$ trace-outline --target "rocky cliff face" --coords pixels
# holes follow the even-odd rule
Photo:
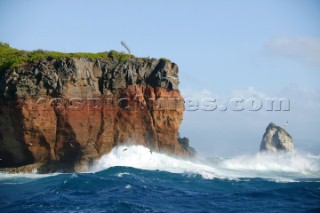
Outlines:
[[[286,151],[290,151],[294,150],[294,146],[293,143],[292,138],[284,129],[280,127],[275,125],[274,123],[270,123],[266,129],[266,131],[263,136],[260,146],[260,151],[268,151],[273,152]]]
[[[109,152],[114,146],[124,143],[142,144],[153,150],[188,156],[191,152],[187,144],[180,144],[178,140],[178,130],[183,117],[184,101],[178,90],[178,66],[170,61],[163,60],[136,58],[130,58],[124,61],[117,59],[92,59],[85,57],[73,57],[69,58],[55,59],[49,58],[28,62],[13,69],[2,71],[0,78],[0,105],[0,163],[1,167],[25,165],[33,163],[47,163],[51,165],[63,165],[71,171],[75,170],[80,171],[86,170],[91,163],[102,155]]]

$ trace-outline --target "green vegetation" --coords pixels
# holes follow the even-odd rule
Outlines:
[[[170,63],[170,60],[166,58],[160,58],[160,60],[169,61]]]
[[[119,52],[112,50],[108,53],[108,57],[113,59],[117,59],[121,62],[125,61],[130,58],[134,57],[133,55],[124,53],[123,52]]]
[[[6,43],[0,42],[0,71],[11,69],[19,66],[27,62],[32,62],[30,61],[36,62],[42,59],[55,60],[59,60],[67,58],[75,58],[73,57],[79,58],[83,57],[88,58],[94,60],[100,59],[105,60],[117,60],[121,62],[134,57],[133,55],[115,51],[113,50],[109,52],[91,53],[66,53],[51,51],[40,50],[30,51],[19,50],[11,47]]]

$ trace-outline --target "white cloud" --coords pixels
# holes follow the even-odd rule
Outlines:
[[[243,99],[252,98],[258,98],[263,99],[271,96],[257,90],[253,87],[249,87],[245,89],[232,90],[231,97],[234,98],[245,98]]]
[[[292,100],[292,104],[294,104],[297,109],[304,112],[304,113],[309,111],[314,112],[318,112],[320,118],[320,91],[311,90],[309,89],[305,89],[301,88],[296,85],[291,85],[279,91],[279,94],[286,97],[291,100]]]
[[[181,89],[182,96],[185,98],[191,98],[201,100],[199,99],[214,97],[214,96],[209,90],[205,89],[203,89],[199,91],[194,90],[190,88],[184,88],[186,89]]]
[[[273,55],[288,57],[301,62],[307,65],[317,66],[315,67],[320,68],[320,38],[312,37],[279,37],[274,39],[267,43],[266,48],[267,46],[267,52]]]

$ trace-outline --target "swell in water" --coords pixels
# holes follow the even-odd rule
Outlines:
[[[236,212],[306,212],[320,212],[319,200],[320,200],[319,156],[296,152],[284,154],[267,154],[245,155],[227,159],[216,158],[212,159],[196,159],[190,160],[182,159],[151,151],[143,146],[122,146],[114,149],[108,154],[99,159],[89,173],[80,173],[74,174],[62,173],[39,175],[41,174],[0,174],[0,206],[1,212],[99,212]]]

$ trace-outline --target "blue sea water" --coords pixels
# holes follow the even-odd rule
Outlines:
[[[259,154],[251,156],[240,156],[229,159],[216,158],[212,159],[184,160],[157,153],[152,153],[146,148],[138,146],[116,148],[109,154],[101,158],[97,164],[88,173],[58,174],[0,174],[0,212],[320,212],[320,171],[319,156],[296,153],[279,155],[267,155]]]

